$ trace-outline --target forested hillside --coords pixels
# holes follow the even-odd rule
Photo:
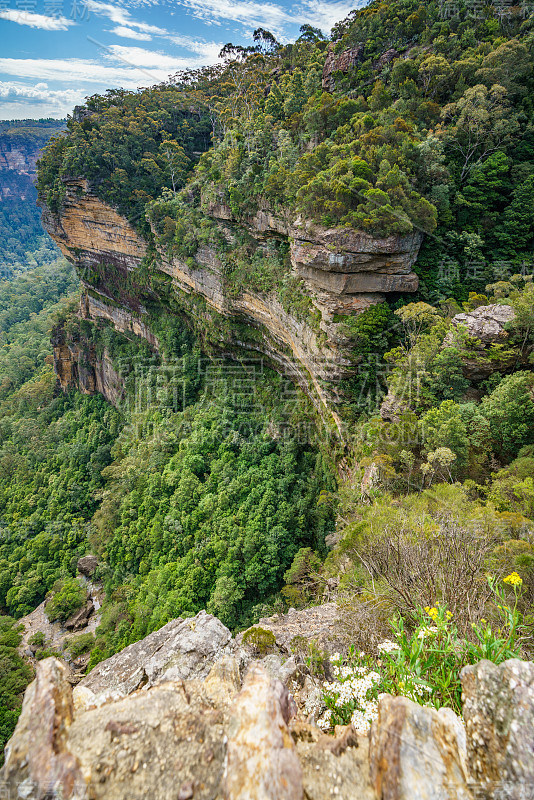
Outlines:
[[[283,45],[261,28],[248,49],[226,45],[219,65],[176,75],[166,83],[136,92],[116,90],[90,98],[43,151],[37,185],[49,229],[73,261],[83,284],[82,306],[57,304],[75,291],[73,273],[61,262],[0,286],[0,404],[0,606],[13,618],[26,614],[49,595],[54,615],[64,620],[86,600],[75,576],[78,555],[95,552],[106,595],[97,636],[84,639],[90,667],[171,620],[208,609],[235,631],[253,625],[263,615],[335,599],[342,609],[346,647],[338,663],[353,678],[363,667],[381,672],[383,688],[435,706],[461,707],[460,668],[483,658],[531,657],[534,589],[534,259],[534,20],[521,5],[505,10],[402,0],[374,1],[335,26],[330,37],[306,25],[297,42]],[[326,686],[324,728],[354,720],[368,726],[376,694],[349,696]],[[293,649],[311,671],[328,678],[330,670],[318,648],[295,640]],[[47,338],[51,326],[63,393],[55,383]]]
[[[104,325],[90,330],[97,348],[106,348],[117,365],[129,363],[131,398],[139,391],[154,400],[115,409],[98,396],[88,397],[76,392],[58,393],[52,365],[50,334],[61,310],[76,303],[77,282],[70,267],[62,260],[0,285],[0,606],[15,619],[33,610],[52,591],[58,618],[65,619],[84,602],[85,594],[74,579],[78,557],[95,547],[105,560],[102,573],[109,600],[96,641],[85,642],[85,649],[93,647],[93,664],[181,614],[193,614],[206,606],[233,626],[252,621],[282,582],[283,575],[301,545],[324,551],[324,537],[333,524],[330,509],[316,507],[321,487],[335,488],[318,450],[288,431],[287,409],[275,401],[281,382],[270,370],[259,376],[252,391],[239,389],[242,380],[250,382],[250,370],[221,362],[213,364],[203,358],[192,337],[176,327],[162,334],[174,366],[161,368],[148,351]],[[12,651],[6,652],[5,713],[0,723],[3,742],[11,735],[20,705],[19,693],[31,675]],[[6,617],[6,646],[19,641]],[[40,658],[51,653],[44,647]]]

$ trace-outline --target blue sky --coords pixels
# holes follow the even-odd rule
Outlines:
[[[255,0],[121,0],[112,3],[101,0],[0,0],[0,119],[58,117],[64,116],[87,95],[104,92],[108,88],[121,86],[130,89],[153,84],[181,69],[216,63],[219,50],[228,41],[238,44],[250,44],[253,30],[259,26],[269,29],[282,41],[290,41],[298,37],[300,24],[308,23],[328,33],[335,22],[345,17],[361,1],[329,0],[284,0],[280,2],[262,2]]]

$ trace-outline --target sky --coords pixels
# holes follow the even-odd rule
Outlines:
[[[252,33],[257,26],[269,29],[282,43],[298,38],[300,25],[307,23],[319,28],[327,35],[336,21],[344,18],[361,0],[284,0],[276,2],[253,0],[116,0],[112,3],[101,0],[0,0],[0,119],[63,118],[87,96],[113,88],[133,89],[162,81],[179,70],[216,63],[220,49],[227,42],[243,45],[252,44]]]

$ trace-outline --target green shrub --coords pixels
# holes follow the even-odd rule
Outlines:
[[[55,591],[51,599],[47,603],[45,607],[45,612],[51,622],[58,620],[64,621],[83,606],[86,600],[87,595],[87,591],[80,581],[74,578],[68,578],[55,585]]]
[[[500,455],[508,459],[517,455],[521,448],[534,443],[534,402],[532,398],[534,387],[534,376],[532,372],[522,371],[504,377],[495,390],[488,396],[483,399],[481,409],[482,413],[489,421],[496,451]]]
[[[327,710],[319,719],[319,725],[325,729],[352,722],[363,734],[377,715],[379,692],[405,696],[418,703],[436,708],[450,707],[459,715],[462,710],[462,690],[460,674],[465,665],[474,664],[483,659],[499,664],[511,658],[521,658],[522,642],[528,631],[518,607],[522,592],[522,578],[514,571],[500,583],[493,577],[488,579],[493,598],[488,605],[488,614],[492,614],[492,623],[482,618],[473,624],[470,639],[460,635],[451,611],[438,603],[434,606],[416,610],[412,627],[408,630],[404,618],[399,616],[392,620],[393,641],[385,640],[378,645],[378,657],[350,650],[346,660],[337,654],[332,659],[336,680],[323,684],[323,700]]]
[[[28,642],[30,646],[35,646],[41,648],[45,645],[45,636],[42,631],[38,631],[29,638]]]
[[[252,648],[257,655],[263,655],[276,646],[276,640],[274,635],[271,631],[258,627],[250,627],[243,635],[243,644]]]
[[[35,654],[35,658],[40,661],[50,657],[54,657],[59,659],[62,658],[62,652],[55,650],[51,647],[47,647],[40,650]]]
[[[83,633],[83,634],[68,639],[66,646],[66,648],[72,659],[76,659],[81,655],[91,650],[95,643],[95,639],[93,633]]]

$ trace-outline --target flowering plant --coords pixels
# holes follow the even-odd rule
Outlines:
[[[451,611],[442,604],[415,610],[415,629],[408,631],[401,616],[390,621],[394,640],[385,640],[378,645],[377,657],[355,652],[352,647],[346,659],[337,654],[331,659],[335,681],[323,683],[323,701],[327,709],[317,722],[324,729],[351,722],[359,733],[366,733],[372,721],[377,716],[379,691],[406,696],[418,703],[435,707],[450,706],[457,714],[461,713],[461,689],[460,672],[464,666],[486,658],[497,664],[512,657],[519,657],[519,646],[524,627],[517,607],[521,592],[522,578],[515,572],[503,579],[503,585],[513,587],[513,601],[509,603],[505,588],[494,578],[487,579],[493,592],[500,625],[494,629],[485,619],[473,624],[474,642],[460,636]]]
[[[363,734],[368,731],[371,721],[376,718],[378,707],[378,688],[382,680],[380,674],[371,668],[370,659],[363,653],[356,653],[352,647],[346,659],[336,653],[331,659],[335,680],[323,683],[323,699],[327,709],[318,720],[318,725],[325,729],[333,728],[337,724],[347,724],[352,723],[357,732]]]
[[[464,666],[486,658],[497,664],[510,658],[519,657],[519,642],[524,627],[517,607],[523,581],[516,572],[503,579],[503,583],[513,587],[513,604],[509,603],[504,589],[494,577],[487,578],[494,595],[494,604],[501,622],[496,629],[483,619],[473,625],[474,642],[460,637],[451,611],[438,603],[433,607],[417,610],[416,615],[417,626],[411,635],[406,631],[402,617],[391,622],[399,648],[393,651],[384,653],[384,666],[382,670],[384,690],[394,694],[404,694],[413,700],[436,707],[449,706],[457,713],[461,713],[461,688],[460,673]]]

